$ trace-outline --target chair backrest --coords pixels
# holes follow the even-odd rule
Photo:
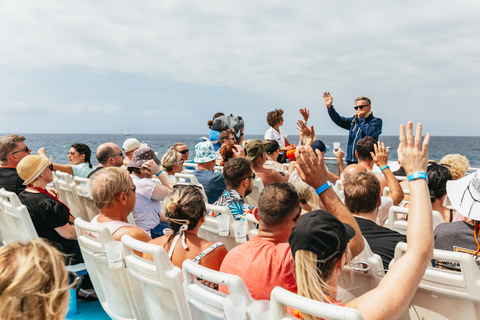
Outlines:
[[[223,166],[214,166],[214,171],[218,172],[222,172],[223,174]]]
[[[400,319],[478,319],[480,316],[480,272],[473,256],[466,253],[439,250],[435,249],[433,259],[437,260],[453,262],[460,267],[461,271],[454,271],[436,268],[429,266],[426,271],[413,298],[410,303],[408,308]],[[395,257],[390,266],[394,265],[395,261],[399,259],[407,251],[407,244],[402,242],[397,244],[395,252]]]
[[[277,286],[271,292],[270,300],[274,313],[274,319],[284,320],[289,319],[297,319],[296,317],[288,313],[286,307],[290,307],[299,311],[303,314],[307,314],[321,318],[335,320],[362,320],[364,319],[360,313],[356,310],[349,308],[317,301],[300,296],[285,289]]]
[[[58,186],[57,192],[58,191],[61,199],[62,195],[64,198],[62,201],[68,206],[72,215],[77,218],[78,217],[84,220],[88,220],[88,216],[85,207],[81,204],[77,194],[76,186],[70,174],[58,171],[56,171],[54,181],[55,186]]]
[[[8,244],[19,241],[24,241],[38,237],[38,235],[32,221],[27,209],[19,200],[17,195],[2,188],[0,191],[0,230],[4,244]]]
[[[219,272],[199,265],[188,259],[183,262],[182,269],[184,280],[183,286],[189,311],[192,319],[225,319],[223,305],[223,301],[227,294],[211,289],[199,281],[198,278],[220,285],[227,286],[230,294],[239,294],[245,297],[247,307],[254,301],[242,279],[237,276]]]
[[[205,218],[205,223],[200,228],[198,232],[198,236],[206,240],[211,241],[219,241],[223,243],[228,250],[230,250],[234,247],[238,245],[235,239],[234,234],[234,226],[233,228],[234,219],[228,207],[220,206],[213,205],[206,203],[206,209],[207,211],[220,213],[222,215],[226,215],[230,217],[229,230],[229,236],[221,236],[219,235],[217,218],[207,215]]]
[[[253,185],[252,192],[248,195],[245,198],[245,202],[250,205],[254,207],[258,207],[258,198],[264,187],[264,185],[262,180],[258,175],[253,181]]]
[[[184,165],[184,170],[187,170],[191,172],[191,171],[198,170],[198,164],[196,163],[188,162],[184,162],[183,167]],[[190,169],[191,168],[193,169]]]
[[[381,257],[377,254],[374,254],[371,250],[367,240],[363,237],[365,246],[363,251],[353,259],[351,261],[350,266],[344,266],[342,273],[338,278],[338,289],[337,298],[343,302],[346,303],[377,287],[382,278],[382,277],[376,273],[383,269],[383,265]]]
[[[334,190],[339,198],[343,201],[344,198],[343,183],[341,179],[340,179],[336,181],[334,186]]]
[[[124,263],[119,269],[110,269],[106,259],[104,245],[109,242],[114,241],[113,236],[107,228],[100,226],[94,225],[79,218],[75,219],[75,226],[78,242],[90,277],[102,307],[109,316],[115,319],[138,319],[139,317],[127,277],[126,269]],[[99,236],[97,239],[93,235]]]
[[[387,197],[390,193],[391,195],[391,191],[389,187],[386,187],[383,189],[382,196]],[[410,190],[408,189],[403,189],[403,191],[405,195],[409,195],[410,194]]]
[[[267,169],[273,169],[274,171],[275,167],[275,166],[273,162],[268,161],[264,163],[263,167]],[[283,170],[283,165],[282,168]]]
[[[172,264],[164,248],[158,245],[149,244],[135,239],[128,235],[124,235],[121,240],[123,245],[128,279],[136,305],[142,319],[175,319],[186,320],[190,319],[183,289],[183,275],[181,269]],[[142,258],[133,251],[150,254],[153,258],[153,262]]]
[[[247,222],[247,229],[248,237],[250,238],[254,236],[258,236],[258,226],[259,222],[252,213],[247,213],[245,216],[245,218]]]
[[[392,206],[389,211],[388,218],[385,223],[385,227],[398,232],[405,235],[407,234],[407,230],[408,220],[398,220],[398,213],[403,215],[408,216],[409,208],[400,207],[396,206]],[[443,217],[440,212],[436,211],[432,211],[433,227],[433,231],[439,224],[444,223]]]
[[[196,176],[192,174],[176,173],[175,174],[175,184],[182,184],[187,185],[192,184],[201,187],[203,193],[205,197],[205,202],[207,198],[205,190],[203,186],[198,180]]]
[[[100,211],[95,205],[93,199],[89,190],[89,186],[90,180],[86,178],[74,177],[74,181],[75,183],[77,196],[79,201],[80,205],[84,208],[86,215],[83,220],[90,222],[94,217],[100,213]]]

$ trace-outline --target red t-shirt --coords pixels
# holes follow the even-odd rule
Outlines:
[[[257,237],[252,237],[249,241],[229,251],[222,263],[220,271],[225,273],[237,275],[244,281],[254,300],[270,300],[270,294],[274,287],[279,286],[296,294],[297,288],[295,276],[295,270],[293,257],[288,243],[275,244],[269,241],[263,240]],[[224,286],[220,286],[220,292],[228,293],[228,288]]]

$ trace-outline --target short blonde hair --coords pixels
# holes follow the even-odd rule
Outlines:
[[[65,269],[64,256],[55,248],[39,237],[24,243],[20,242],[13,243],[0,248],[0,319],[63,319],[67,313],[69,294],[68,274]]]
[[[448,154],[442,158],[439,163],[441,164],[445,164],[450,166],[449,170],[451,171],[453,181],[454,180],[456,180],[460,179],[464,177],[467,170],[469,169],[470,165],[469,161],[465,156],[458,154]]]
[[[109,207],[113,205],[113,203],[117,201],[116,197],[124,192],[129,194],[130,190],[130,182],[131,178],[126,170],[122,168],[112,167],[109,167],[96,171],[91,177],[90,191],[96,207],[100,209]]]
[[[174,149],[169,149],[162,157],[161,161],[162,167],[162,169],[168,172],[172,171],[174,168],[174,164],[179,164],[182,159],[182,154],[178,152]]]

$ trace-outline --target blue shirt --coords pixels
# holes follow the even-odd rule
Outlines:
[[[208,199],[208,203],[212,204],[220,197],[222,193],[226,188],[226,187],[222,173],[208,170],[196,170],[192,172],[192,173],[203,186],[205,190]]]

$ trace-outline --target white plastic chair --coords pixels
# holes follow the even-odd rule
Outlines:
[[[362,320],[364,319],[360,313],[356,310],[349,308],[317,301],[303,297],[299,295],[277,286],[272,290],[270,298],[271,304],[274,311],[274,319],[284,320],[291,319],[298,319],[288,313],[286,308],[287,306],[295,309],[299,311],[303,314],[307,314],[324,319],[339,320]]]
[[[2,235],[2,239],[4,245],[19,241],[24,241],[38,237],[38,235],[32,221],[27,209],[19,200],[17,195],[2,188],[0,191],[0,231]]]
[[[258,207],[258,199],[264,187],[264,185],[262,179],[257,175],[256,179],[253,180],[253,188],[251,193],[245,197],[245,202],[250,205],[254,207]]]
[[[221,172],[223,173],[223,166],[214,166],[214,171]]]
[[[230,294],[239,294],[245,297],[247,307],[254,301],[242,279],[236,275],[232,275],[212,270],[194,263],[194,262],[188,259],[183,262],[182,269],[184,280],[184,290],[187,303],[191,318],[196,320],[205,319],[219,319],[223,320],[225,318],[223,306],[223,301],[227,294],[211,289],[199,282],[198,278],[221,285],[227,286]]]
[[[219,235],[217,218],[207,215],[205,218],[205,223],[200,228],[198,232],[198,236],[206,240],[211,241],[219,241],[223,243],[228,250],[230,250],[234,247],[238,245],[235,239],[234,234],[234,229],[233,225],[234,219],[228,207],[219,206],[213,205],[206,203],[206,209],[207,211],[220,213],[222,215],[226,215],[230,217],[229,230],[229,236],[221,236]],[[248,228],[247,231],[248,234]]]
[[[192,174],[176,173],[175,174],[175,184],[182,184],[187,185],[192,184],[201,187],[203,193],[205,197],[205,202],[207,198],[206,193],[203,186],[198,180],[196,176]],[[190,182],[185,182],[185,181],[189,181]],[[183,182],[182,180],[183,178]]]
[[[344,199],[343,183],[342,180],[338,180],[335,182],[334,189],[334,190],[342,202]]]
[[[124,320],[131,319],[138,319],[139,315],[135,304],[127,277],[126,269],[124,263],[119,269],[110,269],[106,259],[104,245],[109,242],[114,241],[113,236],[107,228],[94,225],[79,218],[75,219],[75,226],[77,237],[86,266],[97,295],[102,306],[106,313],[114,319],[120,319]],[[99,237],[93,237],[92,233]]]
[[[84,220],[88,220],[88,216],[86,210],[84,206],[80,204],[75,183],[72,179],[72,176],[67,173],[56,171],[55,173],[54,184],[58,191],[60,200],[66,204],[70,209],[71,214],[75,217],[81,218]]]
[[[245,215],[245,218],[247,222],[247,231],[249,238],[249,239],[254,236],[258,236],[258,228],[255,227],[256,224],[258,227],[259,222],[255,217],[253,214],[249,213]]]
[[[90,180],[86,178],[74,177],[74,181],[75,183],[77,196],[79,201],[80,205],[84,208],[86,215],[83,220],[90,222],[94,217],[100,213],[100,211],[95,205],[92,197],[88,187],[90,182]]]
[[[383,189],[382,196],[388,197],[387,196],[391,194],[391,189],[390,191],[389,187],[386,187]],[[410,190],[408,189],[403,189],[403,191],[405,195],[409,195],[410,194]]]
[[[133,238],[128,235],[124,235],[121,240],[123,245],[128,279],[136,305],[142,319],[160,319],[164,320],[171,319],[187,320],[190,319],[183,289],[183,275],[181,269],[173,265],[169,259],[167,254],[163,247],[139,241]],[[153,262],[142,258],[134,253],[134,250],[143,253],[150,254],[153,258]]]
[[[342,273],[338,278],[338,286],[337,299],[345,303],[346,303],[377,287],[382,278],[378,273],[382,272],[383,268],[382,258],[379,255],[372,252],[366,239],[364,237],[364,250],[351,261],[351,267],[347,266],[344,266]]]
[[[185,162],[183,163],[184,169],[182,172],[182,173],[189,173],[195,170],[198,170],[198,164],[196,163]],[[194,168],[192,169],[187,169],[187,167],[190,168]],[[184,171],[189,171],[187,172],[183,172]]]
[[[405,208],[396,206],[392,206],[389,211],[388,218],[385,223],[385,227],[398,232],[405,235],[407,234],[407,228],[408,220],[398,220],[397,214],[403,214],[408,216],[409,208]],[[439,224],[444,223],[443,216],[437,211],[432,211],[433,219],[433,231]]]
[[[473,256],[467,253],[455,252],[434,249],[434,259],[452,262],[460,266],[461,272],[436,268],[429,266],[426,271],[413,298],[410,303],[408,308],[404,313],[400,319],[480,319],[480,272]],[[397,244],[395,254],[395,258],[390,266],[394,265],[395,261],[399,259],[407,251],[407,244],[402,242]]]

